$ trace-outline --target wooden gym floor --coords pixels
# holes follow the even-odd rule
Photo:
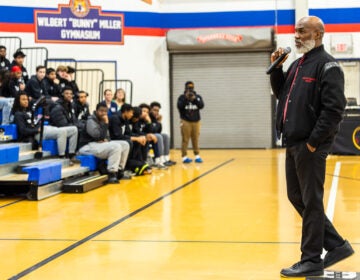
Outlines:
[[[133,178],[116,185],[107,185],[84,194],[60,194],[41,201],[29,201],[18,198],[0,198],[0,279],[154,279],[158,280],[169,279],[280,279],[279,270],[299,261],[300,253],[299,246],[301,227],[301,221],[286,198],[284,167],[285,154],[283,149],[268,150],[202,150],[203,163],[183,165],[180,161],[180,151],[172,151],[173,158],[179,163],[165,171],[155,170],[152,175]],[[351,242],[356,252],[352,257],[330,268],[339,271],[360,271],[360,156],[329,156],[325,188],[325,208],[340,233]]]

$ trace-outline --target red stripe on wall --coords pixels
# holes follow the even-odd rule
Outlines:
[[[167,30],[166,29],[158,28],[145,28],[127,27],[125,25],[124,30],[124,35],[144,36],[165,36]]]
[[[148,28],[128,27],[124,26],[124,35],[141,36],[165,36],[168,29],[160,28]],[[0,23],[0,32],[16,32],[33,33],[35,32],[35,28],[34,24],[27,24],[5,23]],[[360,24],[326,24],[325,27],[326,32],[360,32]],[[293,25],[282,25],[280,26],[274,27],[276,33],[281,34],[293,34],[295,31]],[[256,26],[252,27],[256,29]]]
[[[360,24],[326,24],[325,27],[325,31],[328,32],[360,32]]]
[[[325,31],[328,32],[360,32],[360,24],[326,24],[325,27]],[[286,25],[281,26],[277,26],[277,31],[275,31],[279,34],[290,34],[295,32],[295,30],[294,26],[288,25]]]
[[[275,32],[279,34],[290,34],[288,33],[293,34],[295,31],[295,27],[292,25],[283,25],[275,27],[274,28]]]
[[[35,32],[35,28],[34,24],[25,24],[7,23],[1,23],[0,21],[0,31],[5,32],[29,32],[33,33]]]

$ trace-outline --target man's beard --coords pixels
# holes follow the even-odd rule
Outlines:
[[[301,43],[302,44],[300,48],[297,48],[297,52],[299,53],[303,53],[303,54],[308,52],[312,50],[315,46],[316,43],[314,39],[307,40]]]

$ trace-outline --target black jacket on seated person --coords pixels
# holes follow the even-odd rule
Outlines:
[[[61,98],[55,102],[55,104],[52,108],[50,112],[50,124],[57,127],[76,126],[77,126],[77,120],[75,116],[74,110],[71,102],[65,102],[63,98]]]
[[[56,97],[61,98],[61,89],[60,84],[55,84],[53,80],[51,80],[47,77],[45,77],[43,81],[44,81],[44,85],[46,93],[50,96],[52,97]]]
[[[151,114],[150,113],[151,123],[151,129],[152,133],[159,133],[159,135],[162,131],[162,123],[157,120],[156,117],[155,117]]]
[[[26,85],[26,91],[31,98],[35,100],[36,100],[42,96],[43,95],[45,95],[47,99],[48,98],[50,97],[46,91],[45,83],[44,79],[40,81],[37,77],[36,75],[33,75]]]
[[[123,119],[121,116],[121,111],[118,111],[118,112],[112,115],[109,120],[109,128],[110,136],[112,140],[123,140],[130,141],[131,139],[131,129],[128,121]]]
[[[81,104],[78,100],[74,100],[73,104],[72,102],[72,108],[73,106],[75,116],[79,121],[82,120],[86,121],[90,115],[89,103],[83,104]]]
[[[34,139],[35,135],[39,133],[39,129],[40,127],[39,123],[37,124],[34,123],[32,117],[32,112],[29,110],[25,110],[21,111],[16,111],[14,115],[14,123],[15,123],[17,127],[18,137],[18,142],[34,142]]]

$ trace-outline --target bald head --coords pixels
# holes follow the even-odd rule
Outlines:
[[[301,22],[306,25],[310,28],[314,30],[315,31],[319,32],[323,35],[325,31],[325,29],[323,21],[319,18],[315,16],[307,16],[309,17],[304,17],[299,20],[299,22]]]
[[[296,46],[301,53],[305,53],[311,50],[312,48],[320,46],[322,43],[323,36],[325,31],[324,24],[321,19],[315,16],[309,16],[301,18],[296,24],[295,29],[295,38]]]

